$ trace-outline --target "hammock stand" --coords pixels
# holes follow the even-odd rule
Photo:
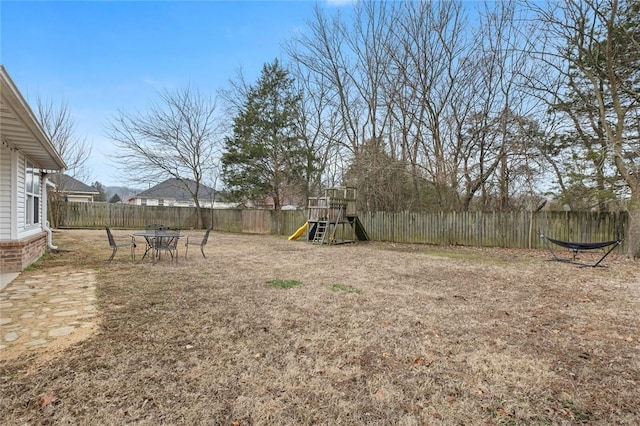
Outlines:
[[[624,239],[618,239],[609,241],[590,243],[567,242],[547,237],[541,233],[540,237],[544,239],[547,247],[553,256],[555,261],[565,262],[577,264],[583,267],[596,267],[618,246],[622,243]],[[612,246],[609,250],[608,249],[597,262],[593,264],[587,264],[576,262],[576,256],[579,251],[584,251],[602,249],[609,247]],[[571,260],[559,258],[548,243],[548,241],[558,246],[572,250],[573,256]]]

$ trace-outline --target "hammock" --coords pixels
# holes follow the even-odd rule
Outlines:
[[[601,242],[588,243],[574,242],[567,242],[547,237],[541,233],[540,237],[547,241],[559,246],[573,251],[573,256],[572,260],[560,259],[555,253],[549,244],[546,244],[551,253],[556,261],[560,261],[576,263],[582,266],[596,267],[618,246],[623,242],[623,239],[619,239]],[[608,248],[606,247],[612,246],[609,250],[605,252],[601,258],[594,264],[583,264],[575,261],[576,255],[580,251],[594,250]]]

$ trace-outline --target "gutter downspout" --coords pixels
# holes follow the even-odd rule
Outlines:
[[[42,175],[42,190],[43,218],[43,229],[48,233],[47,244],[48,248],[53,251],[57,251],[58,247],[53,245],[52,240],[52,232],[49,221],[47,220],[48,216],[48,193],[47,189],[48,181],[48,174],[44,173]]]
[[[49,249],[53,251],[58,251],[58,247],[53,245],[52,240],[52,231],[49,226],[49,222],[48,220],[44,222],[44,226],[45,230],[48,234],[48,239],[47,244]]]

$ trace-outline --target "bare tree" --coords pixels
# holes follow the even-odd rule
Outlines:
[[[423,82],[422,75],[412,73],[418,71],[426,72],[421,63],[408,70],[405,61],[407,57],[406,52],[416,53],[416,60],[422,52],[409,46],[414,40],[407,40],[404,47],[398,33],[406,34],[406,20],[416,23],[421,19],[410,15],[416,10],[391,2],[364,1],[355,5],[353,13],[354,18],[349,24],[338,16],[328,17],[318,7],[310,26],[310,31],[301,33],[287,49],[292,59],[322,83],[320,94],[327,100],[327,109],[332,108],[340,126],[337,133],[333,128],[328,132],[343,149],[337,152],[340,160],[346,163],[351,183],[362,182],[361,195],[367,199],[366,188],[371,188],[367,181],[375,168],[364,167],[361,174],[352,166],[369,164],[370,150],[367,154],[367,160],[360,162],[357,157],[373,144],[378,145],[374,152],[384,145],[390,156],[406,163],[409,158],[417,160],[417,149],[410,150],[407,146],[411,129],[405,127],[408,121],[416,122],[422,118],[418,112],[408,118],[406,113],[398,120],[398,110],[395,103],[405,100],[402,96],[411,91],[416,92],[415,85]],[[410,106],[425,111],[421,101],[429,98],[408,98]],[[412,146],[417,147],[422,135],[413,135]],[[307,95],[317,97],[319,93],[312,90]],[[402,62],[397,60],[398,52],[402,52]],[[372,188],[371,197],[380,193]],[[390,76],[396,69],[401,72]],[[375,176],[377,181],[385,176]],[[415,187],[419,186],[416,178]]]
[[[638,173],[640,166],[640,140],[638,136],[638,119],[640,115],[640,53],[637,42],[640,32],[640,24],[637,18],[640,4],[637,0],[570,0],[551,4],[545,7],[532,2],[531,9],[535,14],[537,26],[534,33],[540,37],[532,40],[541,71],[540,78],[532,81],[532,85],[557,113],[563,113],[565,134],[575,133],[577,143],[594,142],[586,147],[596,160],[594,173],[596,177],[606,170],[614,170],[625,184],[621,193],[627,200],[629,218],[628,241],[629,255],[634,258],[640,257],[640,177]],[[556,79],[550,83],[544,77],[550,76]]]
[[[535,173],[537,161],[531,161],[535,156],[525,140],[533,102],[522,89],[522,81],[532,69],[517,28],[516,7],[512,2],[505,1],[487,4],[480,20],[470,21],[467,17],[469,4],[459,1],[437,2],[392,2],[367,0],[355,3],[350,22],[339,16],[327,16],[318,7],[307,31],[302,31],[288,47],[288,52],[303,74],[316,83],[305,95],[325,100],[323,117],[337,117],[329,123],[339,123],[328,132],[317,132],[322,136],[331,134],[340,159],[347,163],[348,177],[352,184],[363,183],[359,194],[368,199],[368,205],[388,205],[389,196],[374,202],[382,192],[370,186],[373,181],[390,191],[393,185],[383,178],[395,176],[385,167],[377,167],[372,161],[381,159],[408,174],[413,185],[412,199],[403,208],[416,208],[438,205],[440,209],[469,209],[479,193],[486,199],[500,200],[492,205],[505,210],[509,205],[509,198],[516,193],[518,174],[525,170],[530,174]],[[357,157],[367,154],[362,162]],[[357,165],[364,167],[358,174]]]
[[[38,96],[36,100],[37,114],[43,129],[67,165],[66,174],[81,181],[89,181],[90,173],[86,168],[86,164],[91,155],[92,148],[86,136],[82,136],[77,133],[76,124],[65,100],[57,105],[50,99],[46,100]],[[66,182],[61,173],[57,173],[50,176],[51,181],[56,185],[53,191],[49,192],[47,198],[49,215],[53,226],[57,227],[62,211],[62,206],[61,202],[64,198]]]
[[[92,149],[91,145],[85,136],[81,136],[77,134],[76,123],[71,115],[67,103],[63,101],[59,105],[55,105],[53,101],[43,99],[39,97],[36,100],[38,116],[45,132],[67,165],[66,173],[71,176],[79,180],[86,180],[90,177],[86,169],[86,164],[91,155]]]
[[[399,87],[390,86],[396,127],[401,130],[402,146],[410,146],[412,169],[434,185],[437,202],[442,210],[455,209],[457,202],[454,196],[458,182],[458,168],[460,156],[455,144],[455,100],[462,87],[465,69],[464,56],[468,43],[462,35],[467,22],[460,2],[408,2],[403,4],[391,30],[394,36],[393,44],[388,46],[392,60],[390,68],[394,74],[394,80],[401,83]]]
[[[361,140],[360,129],[362,100],[357,97],[352,74],[354,67],[353,58],[348,49],[346,37],[349,33],[343,20],[338,16],[330,17],[325,14],[320,7],[316,5],[313,18],[309,23],[309,33],[305,32],[299,33],[294,41],[288,46],[287,53],[297,62],[303,66],[310,72],[322,77],[323,89],[328,90],[327,94],[338,114],[341,133],[339,143],[350,151],[351,155],[355,155]]]
[[[302,198],[305,203],[309,196],[320,195],[323,186],[334,186],[337,180],[335,176],[336,168],[333,162],[334,156],[339,149],[337,142],[340,131],[337,111],[331,107],[331,96],[324,82],[324,77],[320,75],[311,73],[298,63],[294,61],[291,71],[298,91],[301,95],[299,113],[297,117],[298,127],[304,134],[303,140],[307,151],[312,154],[306,164],[302,165],[306,184],[302,192]]]
[[[463,119],[460,125],[468,131],[466,139],[475,150],[465,153],[465,161],[469,153],[475,161],[464,165],[464,191],[463,204],[465,211],[479,191],[482,209],[508,210],[517,207],[511,202],[522,198],[518,191],[524,181],[530,181],[536,176],[540,176],[540,153],[535,149],[538,138],[537,124],[533,116],[541,103],[527,93],[525,83],[529,75],[537,72],[526,48],[526,40],[519,28],[521,9],[514,2],[503,0],[484,4],[479,11],[478,24],[472,33],[473,40],[469,78],[465,83],[464,99],[468,101],[463,110],[472,115],[455,114]]]
[[[220,121],[216,115],[217,111],[216,101],[189,88],[172,91],[165,90],[158,93],[159,99],[150,105],[146,113],[120,111],[109,119],[105,127],[108,137],[115,143],[119,153],[113,159],[117,166],[130,181],[156,183],[172,178],[177,179],[191,195],[198,212],[198,227],[204,223],[204,212],[200,205],[200,191],[207,178],[215,174],[221,144]]]

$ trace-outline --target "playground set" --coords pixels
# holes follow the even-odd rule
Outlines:
[[[326,188],[322,197],[309,197],[307,209],[308,214],[306,223],[290,236],[289,240],[299,239],[306,231],[308,241],[314,244],[339,244],[358,241],[369,241],[368,236],[356,213],[356,189],[351,187]]]
[[[306,233],[308,241],[314,244],[339,244],[360,241],[369,241],[368,235],[356,213],[356,189],[352,187],[337,187],[324,189],[324,195],[320,197],[308,197],[307,220],[295,233],[290,236],[288,240],[296,240]],[[574,263],[582,266],[599,267],[602,262],[614,249],[622,244],[623,238],[608,241],[588,243],[563,241],[551,238],[540,232],[539,234],[553,255],[553,260]],[[584,251],[592,251],[605,249],[602,256],[593,263],[581,263],[576,261],[577,253]],[[573,254],[572,259],[563,259],[556,255],[549,243],[571,250]]]

